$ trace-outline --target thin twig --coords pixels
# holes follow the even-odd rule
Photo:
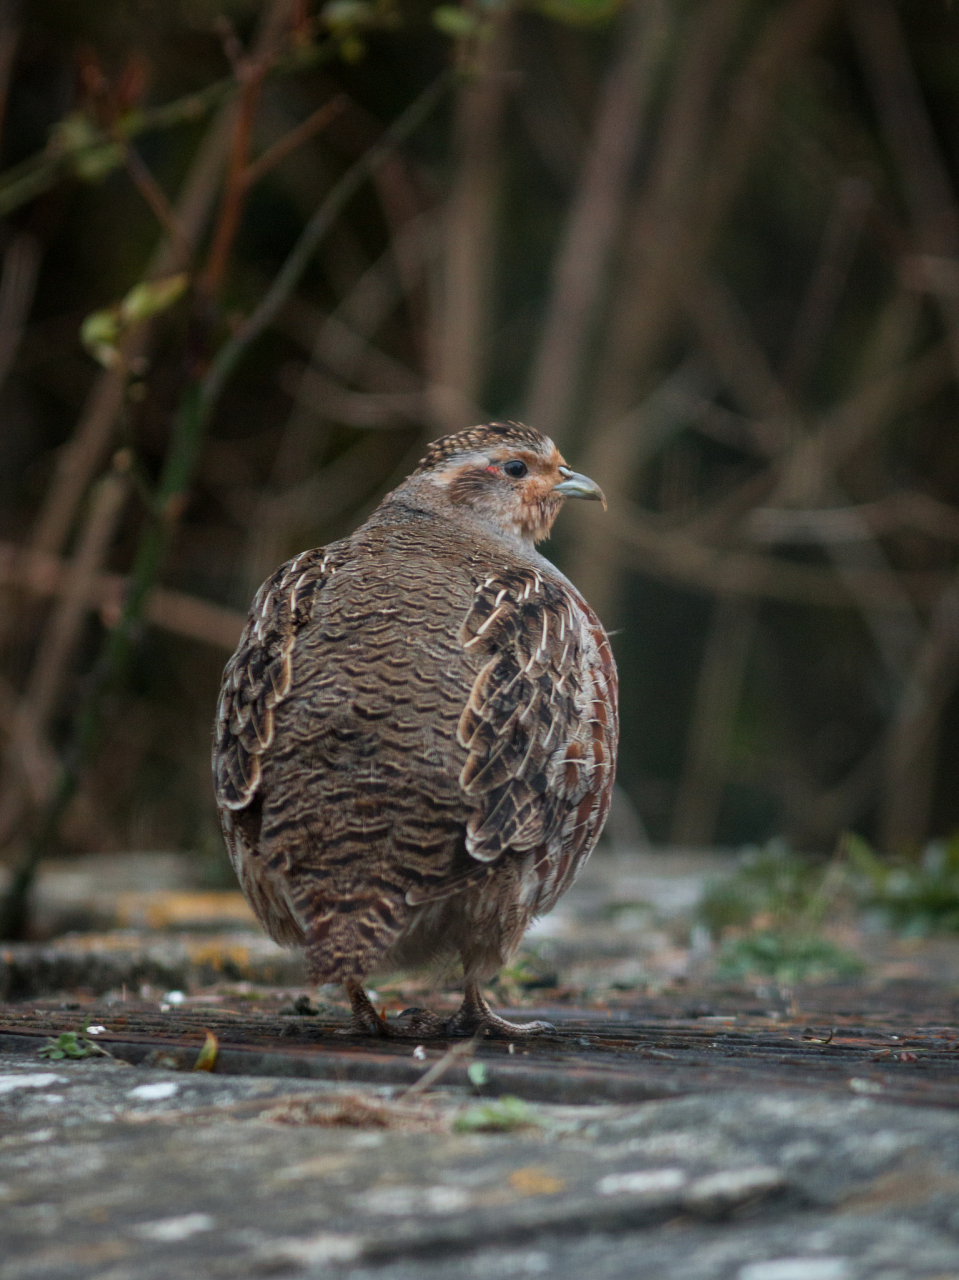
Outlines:
[[[921,843],[927,832],[934,779],[935,749],[941,726],[942,714],[959,681],[959,577],[955,577],[939,596],[931,615],[929,625],[901,694],[886,737],[885,778],[880,819],[881,845],[887,851],[898,852]]]
[[[21,0],[4,0],[0,10],[0,137],[4,127],[8,105],[10,84],[20,36],[18,21]]]
[[[33,302],[41,258],[41,245],[39,239],[29,231],[19,231],[12,237],[4,253],[2,276],[0,280],[0,386],[4,383],[16,356]]]
[[[342,211],[372,173],[391,151],[417,129],[435,108],[453,83],[453,73],[448,71],[438,76],[382,135],[381,139],[353,164],[333,187],[305,227],[299,239],[259,304],[216,355],[202,384],[201,397],[205,412],[209,412],[221,392],[225,382],[252,342],[269,327],[294,290],[320,243]]]
[[[477,1045],[485,1033],[482,1026],[468,1041],[453,1046],[414,1083],[398,1095],[397,1101],[401,1102],[407,1099],[421,1094],[438,1082],[450,1069],[464,1059],[472,1056]]]
[[[228,259],[238,228],[248,185],[244,180],[256,111],[261,95],[268,64],[264,57],[250,59],[249,69],[242,79],[236,120],[232,141],[224,192],[206,264],[197,282],[197,297],[202,308],[216,301],[223,283]]]
[[[192,244],[184,229],[179,222],[176,212],[150,170],[136,151],[129,143],[123,143],[124,159],[129,176],[158,221],[172,240],[176,242],[184,261],[188,261],[192,254]]]
[[[277,327],[310,353],[309,365],[325,367],[347,382],[358,382],[373,392],[413,392],[423,389],[423,378],[406,364],[374,345],[369,338],[402,298],[396,273],[390,269],[391,255],[385,253],[357,283],[356,287],[335,311],[327,314],[300,297],[293,298],[277,319]],[[379,268],[385,268],[386,281],[370,281],[371,276],[380,276]],[[373,283],[370,291],[364,288],[364,283]],[[300,473],[295,469],[292,473],[297,479]]]
[[[125,399],[129,367],[143,359],[149,349],[149,326],[143,325],[132,332],[122,345],[122,361],[98,375],[71,439],[59,450],[55,470],[29,539],[32,550],[58,554],[66,543],[85,490],[108,450]],[[216,116],[198,150],[176,208],[176,220],[192,250],[198,242],[206,226],[219,186],[233,128],[235,104],[229,103]],[[163,239],[155,252],[145,278],[160,278],[188,267],[179,240]]]
[[[890,0],[851,0],[849,7],[853,31],[872,88],[885,139],[897,167],[912,214],[913,229],[920,254],[956,259],[959,255],[959,207],[948,168],[943,159],[906,44],[898,13]],[[959,377],[959,298],[941,291],[934,294],[948,336],[955,374]]]
[[[831,570],[746,551],[708,545],[681,531],[664,530],[637,508],[618,504],[606,517],[605,555],[609,555],[611,539],[619,563],[709,595],[735,595],[789,601],[827,608],[851,608],[854,603],[847,588]],[[861,599],[868,601],[871,608],[897,612],[907,607],[899,591],[889,592],[889,574],[863,570],[850,571]],[[945,574],[939,572],[900,574],[899,581],[907,592],[910,610],[916,605],[928,605],[942,589]]]
[[[677,845],[708,845],[714,838],[727,772],[728,754],[757,618],[756,602],[735,598],[717,599],[707,638],[694,700],[693,715],[687,737],[686,758],[672,824],[672,842]]]
[[[826,225],[816,264],[800,307],[782,365],[782,382],[787,391],[794,395],[802,390],[814,370],[817,359],[840,300],[859,243],[860,235],[874,194],[871,184],[856,176],[846,176],[839,182],[833,209]]]
[[[279,139],[247,166],[242,175],[242,182],[247,189],[252,186],[308,140],[323,129],[345,109],[348,100],[344,94],[337,94],[334,98],[322,105],[304,121]]]
[[[88,514],[67,573],[57,606],[47,623],[37,649],[25,689],[23,714],[35,720],[40,732],[54,707],[89,603],[93,581],[102,568],[129,492],[127,476],[128,463],[125,458],[119,458],[113,469],[96,487],[91,497]]]
[[[609,70],[564,235],[554,259],[550,302],[537,351],[527,397],[526,418],[543,433],[562,443],[570,425],[574,401],[599,300],[605,290],[608,262],[622,217],[630,169],[646,127],[646,118],[671,20],[671,9],[661,0],[634,0],[625,15],[621,51]]]
[[[806,509],[765,507],[755,509],[746,520],[745,530],[757,542],[779,544],[819,544],[860,541],[866,537],[886,536],[904,530],[920,532],[933,539],[959,543],[959,509],[923,493],[899,489],[871,502],[847,506]]]
[[[491,267],[495,254],[495,217],[499,192],[499,134],[508,84],[507,65],[511,44],[512,17],[508,8],[501,9],[496,19],[496,30],[482,56],[482,65],[469,80],[462,81],[456,107],[454,129],[457,170],[446,208],[441,294],[430,336],[430,385],[433,423],[445,432],[463,428],[472,415],[472,406],[479,401],[485,369],[489,323]]]
[[[19,770],[22,786],[15,786],[5,771],[3,776],[4,784],[0,794],[0,849],[6,846],[23,821],[28,808],[40,806],[55,781],[58,764],[57,758],[49,744],[30,732],[30,726],[24,734],[16,721],[20,700],[16,690],[0,676],[0,722],[7,737],[4,753],[7,762]]]
[[[318,415],[330,420],[361,429],[393,429],[421,423],[428,410],[428,402],[423,392],[394,392],[380,393],[355,391],[336,382],[313,367],[292,368],[288,366],[281,375],[281,386],[290,393],[300,395],[304,402],[313,406]]]

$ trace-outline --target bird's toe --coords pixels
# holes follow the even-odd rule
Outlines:
[[[424,1008],[415,1006],[403,1010],[390,1024],[391,1034],[402,1038],[429,1039],[446,1037],[446,1020]]]
[[[510,1038],[541,1035],[556,1034],[556,1026],[544,1020],[537,1020],[527,1023],[514,1023],[495,1015],[490,1015],[485,1021],[485,1026],[489,1035],[499,1038],[505,1037]]]

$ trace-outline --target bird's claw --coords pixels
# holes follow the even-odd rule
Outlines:
[[[446,1020],[422,1007],[414,1006],[403,1010],[390,1026],[391,1034],[404,1038],[422,1039],[443,1038],[446,1034]]]
[[[393,1033],[391,1028],[387,1022],[376,1015],[369,1017],[358,1016],[354,1014],[351,1019],[348,1027],[339,1034],[350,1036],[370,1036],[381,1039],[390,1038]]]
[[[491,1012],[482,1016],[464,1015],[462,1010],[446,1021],[446,1034],[450,1036],[469,1036],[481,1031],[494,1038],[513,1039],[546,1034],[556,1034],[556,1027],[548,1022],[539,1020],[523,1024],[511,1022]]]

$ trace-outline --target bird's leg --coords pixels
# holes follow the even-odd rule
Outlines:
[[[464,1000],[459,1010],[446,1023],[447,1035],[472,1035],[482,1027],[493,1036],[511,1038],[553,1032],[557,1029],[546,1021],[535,1021],[524,1024],[513,1023],[493,1013],[483,995],[478,979],[466,977]]]
[[[387,1023],[379,1016],[366,993],[361,981],[354,979],[348,979],[343,982],[352,1007],[352,1016],[350,1028],[350,1034],[365,1034],[380,1037],[387,1037],[390,1033]]]

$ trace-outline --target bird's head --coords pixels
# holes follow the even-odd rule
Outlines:
[[[508,535],[531,543],[546,539],[565,498],[593,499],[607,504],[597,483],[569,468],[551,440],[531,428],[515,423],[493,422],[435,440],[413,475],[441,489],[451,504],[469,509],[471,513]]]

